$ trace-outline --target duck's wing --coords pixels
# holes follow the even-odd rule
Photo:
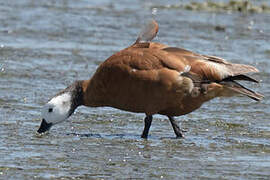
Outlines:
[[[198,54],[181,48],[171,47],[158,43],[150,42],[156,35],[158,31],[158,24],[155,20],[151,20],[141,31],[136,41],[130,48],[148,48],[148,51],[158,58],[162,62],[164,66],[181,71],[188,65],[192,67],[190,71],[196,73],[204,79],[214,81],[220,81],[226,78],[233,80],[245,80],[249,81],[258,82],[258,81],[244,74],[254,72],[259,72],[256,68],[250,65],[236,64],[231,63],[221,58],[213,56],[203,55]],[[162,53],[151,49],[156,49],[164,51],[167,57],[164,57],[164,53]]]
[[[203,55],[198,54],[184,49],[172,47],[168,47],[168,48],[161,49],[172,54],[176,56],[179,61],[183,61],[189,65],[191,66],[191,71],[201,76],[205,79],[207,79],[213,81],[220,81],[226,78],[235,78],[234,80],[249,80],[254,82],[258,82],[258,81],[250,77],[245,75],[245,74],[255,72],[259,72],[258,69],[250,65],[238,64],[231,63],[221,58],[213,56]]]
[[[235,81],[238,80],[249,81],[259,83],[257,80],[245,74],[255,72],[259,72],[258,69],[250,65],[238,64],[231,63],[221,58],[213,56],[203,55],[197,54],[187,50],[179,48],[172,48],[168,47],[163,49],[164,51],[168,52],[176,57],[176,61],[183,62],[191,67],[189,73],[187,73],[192,80],[192,73],[194,78],[195,76],[198,83],[198,76],[202,83],[199,82],[199,84],[203,84],[204,82],[208,82],[208,84],[217,83],[222,86],[224,90],[220,95],[228,96],[232,95],[236,93],[246,95],[251,98],[258,101],[264,97],[262,95],[251,90],[250,90]]]

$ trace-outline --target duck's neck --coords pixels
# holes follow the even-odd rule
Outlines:
[[[104,105],[102,102],[103,96],[101,92],[101,91],[91,79],[87,80],[76,81],[58,94],[61,94],[67,92],[69,92],[71,95],[71,104],[72,113],[78,106],[82,106],[81,105],[93,107],[104,106]]]
[[[103,102],[102,104],[102,99],[104,98],[102,94],[101,90],[97,84],[96,82],[95,82],[91,79],[88,80],[78,81],[80,83],[82,91],[83,97],[82,105],[91,107],[95,107],[104,106]]]
[[[85,81],[75,81],[75,82],[59,93],[60,94],[69,93],[71,97],[71,105],[70,114],[72,114],[77,107],[81,105],[84,105],[84,100],[83,83]]]

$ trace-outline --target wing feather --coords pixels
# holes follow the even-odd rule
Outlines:
[[[189,65],[191,66],[191,71],[200,75],[206,79],[208,79],[214,81],[220,81],[228,77],[230,77],[242,75],[247,73],[256,72],[260,72],[254,67],[249,65],[239,64],[234,64],[227,61],[221,58],[213,56],[203,55],[197,54],[187,50],[181,48],[169,47],[168,48],[161,49],[165,51],[173,54],[178,57],[179,62],[180,61],[184,61]]]

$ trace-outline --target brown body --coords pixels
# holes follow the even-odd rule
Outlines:
[[[151,42],[158,32],[158,24],[153,20],[140,34],[135,43],[129,47],[113,55],[100,65],[96,72],[90,80],[78,81],[58,94],[57,97],[52,99],[44,109],[44,118],[38,132],[41,133],[49,129],[55,121],[60,122],[62,117],[66,117],[60,113],[65,111],[64,105],[67,102],[59,103],[64,100],[67,96],[59,96],[65,93],[71,94],[71,107],[68,113],[68,117],[73,113],[77,106],[82,105],[93,107],[104,106],[108,106],[127,111],[146,114],[144,130],[142,134],[142,138],[147,138],[152,119],[152,115],[156,114],[160,114],[168,116],[177,137],[183,137],[181,130],[178,126],[173,117],[187,114],[197,109],[204,103],[216,97],[227,97],[239,94],[247,96],[257,101],[261,100],[263,96],[242,86],[236,81],[241,80],[254,82],[258,83],[258,81],[246,75],[246,73],[255,72],[259,71],[253,66],[238,64],[234,64],[217,57],[197,54],[180,48],[171,47],[159,43]]]
[[[183,49],[177,48],[171,48],[161,44],[152,42],[146,43],[137,43],[113,55],[100,65],[92,79],[84,82],[83,87],[85,92],[84,101],[86,106],[108,106],[128,111],[144,113],[148,115],[159,114],[171,116],[180,116],[191,112],[197,109],[205,102],[216,97],[225,96],[231,96],[237,93],[234,89],[230,89],[227,84],[217,83],[228,77],[235,76],[249,72],[257,72],[256,68],[247,65],[231,64],[219,58],[199,55]],[[183,75],[186,67],[190,67],[189,74],[199,81],[197,87],[193,79]],[[203,91],[201,85],[206,85]]]

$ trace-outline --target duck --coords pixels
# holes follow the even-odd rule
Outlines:
[[[239,84],[239,81],[243,81],[259,83],[259,81],[246,74],[253,73],[259,73],[258,69],[250,65],[232,63],[219,57],[199,54],[182,48],[173,47],[157,42],[151,41],[156,37],[159,28],[158,24],[155,20],[151,20],[140,32],[135,42],[130,46],[114,54],[100,64],[93,76],[87,80],[78,80],[51,98],[44,106],[41,113],[42,119],[39,129],[36,131],[40,134],[50,130],[53,125],[63,122],[71,116],[78,106],[96,107],[110,107],[134,113],[145,113],[144,128],[140,138],[147,138],[149,133],[153,117],[156,114],[167,116],[171,124],[173,130],[177,138],[184,138],[184,132],[176,122],[175,117],[189,114],[202,106],[206,102],[217,97],[231,97],[239,95],[248,97],[256,101],[260,101],[264,96]]]

